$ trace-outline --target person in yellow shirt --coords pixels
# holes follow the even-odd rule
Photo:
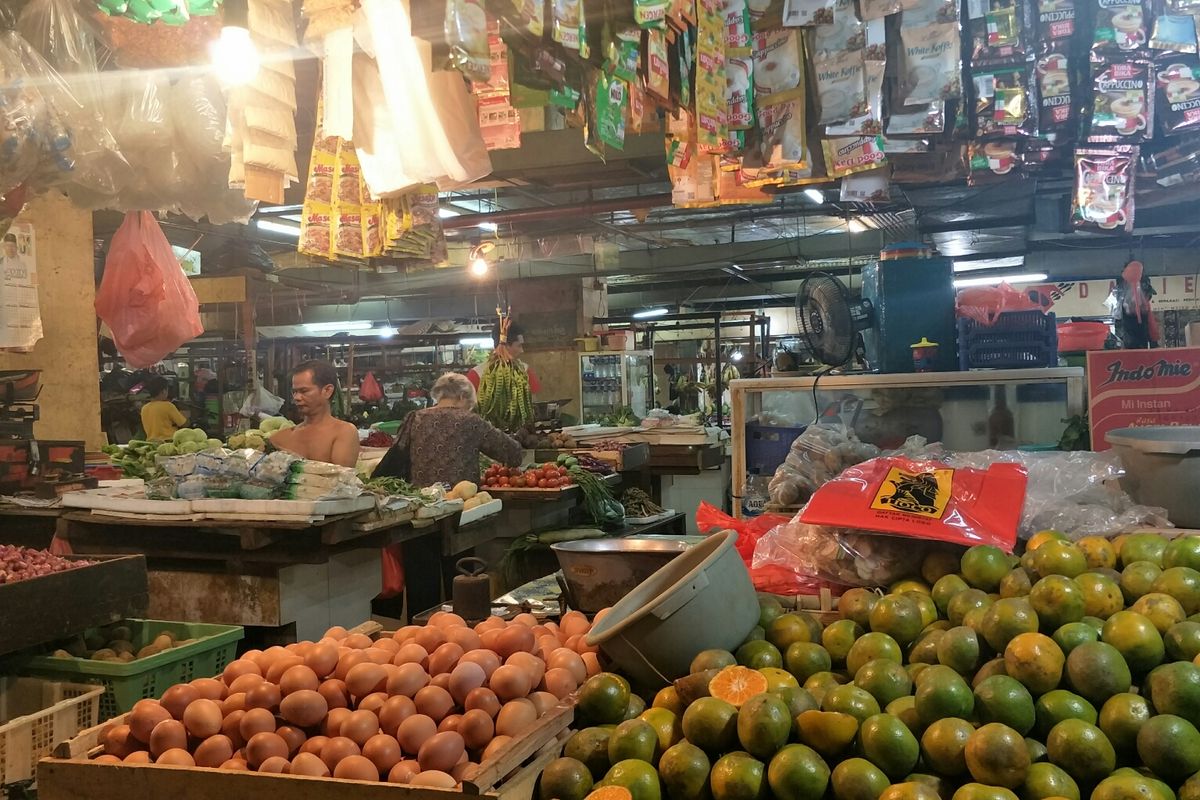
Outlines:
[[[162,377],[154,377],[147,381],[145,389],[152,399],[145,403],[140,412],[142,424],[147,439],[153,441],[171,440],[175,432],[187,424],[186,418],[168,398],[168,384]]]

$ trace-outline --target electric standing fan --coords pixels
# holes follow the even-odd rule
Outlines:
[[[850,362],[859,345],[860,333],[873,325],[873,307],[868,299],[855,300],[841,281],[826,273],[815,273],[804,280],[797,294],[795,306],[799,330],[813,356],[829,367],[841,367]]]

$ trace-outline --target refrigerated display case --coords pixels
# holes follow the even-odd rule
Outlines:
[[[580,389],[582,422],[589,423],[609,415],[622,408],[628,408],[641,420],[653,406],[652,375],[653,354],[649,351],[580,352]]]
[[[756,499],[789,452],[792,442],[813,422],[845,424],[860,440],[886,450],[900,447],[909,436],[918,435],[952,450],[973,451],[988,449],[1054,449],[1071,417],[1085,413],[1084,369],[1076,367],[931,373],[824,375],[809,377],[732,380],[731,384],[732,438],[732,484],[735,512],[742,512],[745,498]]]

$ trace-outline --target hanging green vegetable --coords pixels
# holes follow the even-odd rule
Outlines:
[[[507,339],[511,318],[497,309],[500,320],[500,335],[499,342],[486,363],[480,381],[478,396],[479,414],[500,429],[511,433],[519,430],[533,421],[532,395],[526,366],[512,355]]]

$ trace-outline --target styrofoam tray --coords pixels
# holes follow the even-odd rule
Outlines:
[[[282,500],[277,499],[261,500],[206,498],[190,501],[192,509],[197,512],[208,513],[291,516],[329,516],[349,513],[371,509],[375,504],[375,498],[369,494],[360,497],[318,501]]]
[[[144,497],[144,485],[129,485],[72,492],[63,495],[61,499],[64,507],[91,509],[138,514],[152,514],[187,515],[193,513],[192,500],[149,500]]]
[[[650,524],[667,519],[676,513],[674,509],[666,509],[665,511],[657,515],[646,517],[625,517],[625,523],[631,525],[643,525]]]
[[[459,525],[464,525],[492,515],[502,510],[503,506],[502,500],[498,499],[493,500],[470,509],[463,511],[459,521]]]

